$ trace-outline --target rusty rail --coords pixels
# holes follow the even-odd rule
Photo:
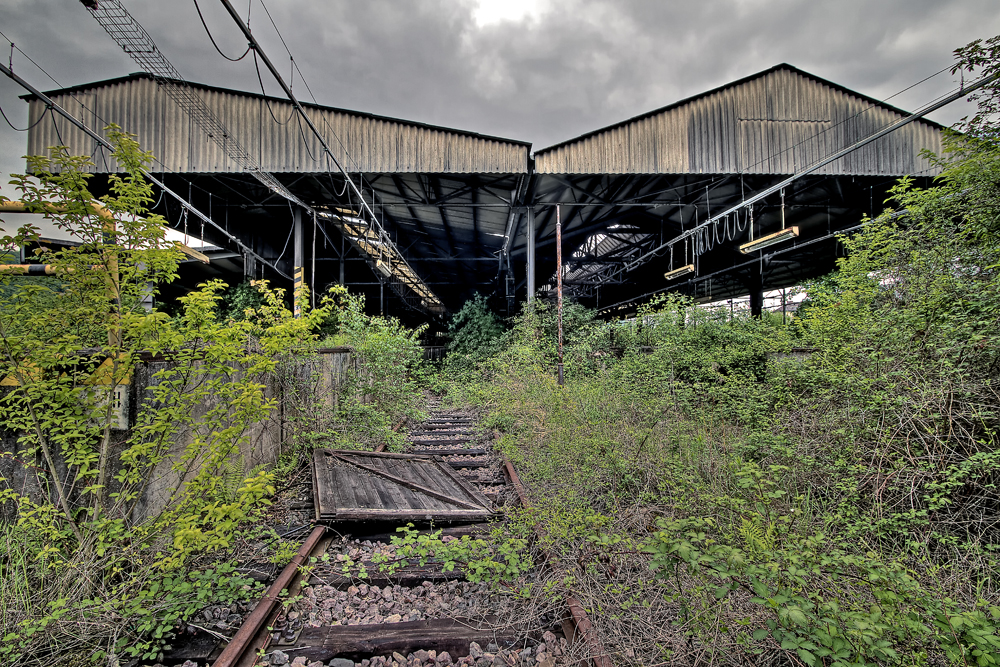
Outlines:
[[[566,601],[574,628],[575,635],[581,637],[588,646],[593,667],[612,667],[612,662],[582,604],[576,597],[568,597]],[[506,473],[517,494],[522,507],[528,508],[526,491],[512,464],[507,458],[503,456],[503,465]],[[543,549],[542,553],[546,560],[551,563],[555,560],[548,551]],[[537,536],[542,537],[542,532],[540,527],[536,525],[534,529]],[[494,438],[499,440],[499,432],[494,431]]]
[[[309,558],[327,531],[326,526],[315,527],[297,553],[259,601],[251,613],[214,663],[212,667],[235,667],[241,664],[247,650],[265,627],[268,620],[280,600],[281,592],[291,587],[301,565],[308,563]]]
[[[393,432],[398,432],[403,425],[407,422],[408,418],[404,416],[397,424],[392,427]],[[384,452],[387,448],[386,443],[381,443],[376,447],[375,452],[378,453]]]
[[[267,626],[277,615],[277,609],[282,591],[288,589],[290,595],[294,593],[298,583],[295,579],[301,566],[307,563],[327,532],[326,527],[318,526],[312,531],[299,550],[268,590],[213,664],[213,667],[250,667],[256,664],[256,652],[267,647],[270,639],[270,633]],[[601,641],[581,602],[576,597],[567,597],[566,602],[574,637],[580,637],[587,645],[593,667],[612,667],[612,662]],[[526,490],[511,462],[505,456],[502,460],[505,472],[523,507],[529,507]],[[544,559],[550,562],[554,560],[549,551],[543,550]],[[535,526],[536,535],[542,536],[542,528]],[[495,438],[499,440],[499,433],[494,431]]]

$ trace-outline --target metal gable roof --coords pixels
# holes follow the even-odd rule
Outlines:
[[[908,114],[904,111],[783,63],[759,73],[534,152],[536,173],[790,173]],[[932,166],[919,155],[924,148],[939,152],[942,126],[922,119],[827,167],[825,173],[851,175],[924,173]]]

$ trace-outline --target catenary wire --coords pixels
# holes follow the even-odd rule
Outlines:
[[[26,128],[17,128],[8,118],[3,110],[2,106],[0,106],[0,114],[12,129],[18,132],[27,132],[39,124],[50,110],[46,108],[37,120]]]
[[[223,52],[216,42],[205,20],[197,0],[193,1],[202,24],[212,44],[220,55],[227,60],[234,62],[240,62],[251,50],[249,44],[243,54],[238,57],[234,58],[227,55]]]

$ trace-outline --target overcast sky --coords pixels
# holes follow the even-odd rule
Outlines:
[[[269,11],[319,103],[533,142],[535,150],[785,62],[875,98],[886,99],[951,64],[953,48],[1000,33],[1000,14],[995,0],[709,0],[677,2],[646,0],[266,0]],[[139,69],[76,0],[0,0],[0,30],[62,85],[75,85],[128,74]],[[187,80],[249,91],[261,91],[251,58],[229,63],[217,54],[198,18],[193,0],[122,0],[163,52]],[[244,16],[250,3],[251,26],[268,55],[284,73],[290,70],[289,56],[258,0],[233,0]],[[224,52],[239,56],[247,45],[218,0],[198,0],[214,37]],[[905,109],[915,109],[954,87],[958,79],[946,72],[888,101]],[[0,174],[23,170],[26,137],[0,122]],[[0,106],[15,125],[24,128],[28,114],[18,85],[0,76]],[[59,87],[15,51],[13,69],[43,91]],[[969,110],[957,102],[930,117],[949,125]],[[297,73],[293,87],[302,100],[312,100]],[[278,89],[264,72],[266,92],[277,94]],[[10,44],[0,42],[6,62]]]

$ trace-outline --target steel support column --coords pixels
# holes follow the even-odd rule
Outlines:
[[[754,270],[756,267],[751,268],[747,286],[749,291],[749,300],[751,313],[752,317],[759,318],[762,316],[763,308],[763,277],[759,270]]]
[[[345,244],[345,239],[342,233],[341,238],[341,248],[339,266],[339,286],[345,286],[345,266],[346,260],[345,251],[346,253]]]
[[[535,296],[535,222],[534,208],[530,206],[527,210],[526,241],[527,257],[527,300],[529,303],[533,301]]]
[[[302,224],[302,211],[300,207],[293,207],[293,239],[294,255],[293,278],[293,300],[294,304],[293,311],[296,318],[301,317],[303,295],[304,277],[304,242]]]

